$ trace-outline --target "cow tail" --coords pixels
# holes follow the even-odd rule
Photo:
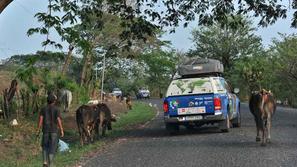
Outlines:
[[[83,121],[80,116],[81,114],[81,110],[83,109],[79,108],[78,109],[76,112],[76,120],[79,133],[81,136],[82,131],[82,127],[80,127],[84,124],[83,123],[82,121]]]
[[[265,113],[265,107],[264,109],[265,101],[265,96],[263,93],[261,96],[261,109],[260,107],[261,113],[261,117],[264,121]]]

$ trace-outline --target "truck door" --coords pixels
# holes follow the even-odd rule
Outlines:
[[[233,93],[231,88],[229,84],[224,80],[223,79],[224,83],[224,86],[227,91],[228,100],[229,112],[230,119],[233,119],[236,115],[236,95]]]

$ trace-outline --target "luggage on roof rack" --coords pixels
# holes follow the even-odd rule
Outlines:
[[[201,75],[222,75],[224,71],[223,64],[219,61],[214,59],[200,58],[191,58],[180,65],[179,64],[178,70],[178,74],[182,76]]]

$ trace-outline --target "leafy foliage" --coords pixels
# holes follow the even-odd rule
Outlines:
[[[176,67],[180,61],[180,59],[179,55],[174,53],[175,52],[165,52],[160,50],[156,50],[152,52],[147,54],[142,55],[140,59],[143,61],[145,70],[145,74],[147,75],[146,82],[151,88],[158,88],[158,92],[160,93],[164,92],[164,89],[166,89],[173,77],[176,72]]]
[[[192,31],[192,39],[195,44],[195,48],[190,51],[190,55],[211,58],[217,59],[221,61],[226,69],[227,72],[234,66],[234,61],[242,57],[251,55],[261,48],[261,38],[254,34],[255,29],[251,27],[251,22],[241,17],[238,17],[237,20],[241,20],[243,24],[235,28],[232,27],[232,23],[224,25],[223,28],[219,23],[215,23],[213,26],[207,27],[200,27]]]
[[[260,17],[259,25],[266,26],[273,23],[279,18],[286,18],[286,14],[287,10],[280,0],[267,1],[263,0],[256,1],[244,0],[231,1],[221,0],[202,1],[190,0],[185,1],[179,0],[176,1],[172,0],[165,1],[157,0],[149,1],[145,0],[129,1],[107,0],[108,1],[94,0],[49,0],[48,8],[50,12],[40,12],[34,16],[45,26],[29,29],[28,35],[35,33],[45,34],[48,36],[50,27],[55,29],[60,36],[69,43],[78,43],[79,39],[79,32],[72,28],[76,25],[87,26],[92,20],[92,16],[101,17],[105,13],[118,16],[121,22],[121,29],[120,33],[121,38],[128,41],[127,47],[131,47],[131,41],[138,39],[146,40],[148,36],[154,36],[156,28],[170,26],[173,32],[175,27],[182,23],[186,27],[191,21],[198,20],[199,25],[211,25],[214,23],[218,23],[222,25],[229,24],[230,18],[235,18],[239,15],[248,15],[256,17]],[[43,45],[51,44],[60,49],[61,45],[47,38],[43,43]],[[230,25],[234,28],[241,23],[242,20],[234,19]],[[297,14],[295,12],[293,16],[292,26],[296,27]],[[101,29],[103,25],[99,21],[95,29]],[[296,2],[288,5],[296,6]]]
[[[33,80],[35,75],[37,74],[37,70],[35,66],[34,68],[34,65],[37,60],[36,58],[32,57],[28,59],[25,66],[21,67],[17,70],[16,71],[16,77],[27,85],[30,90],[34,93],[38,91],[39,87]]]
[[[297,80],[297,48],[296,50],[297,39],[296,34],[291,35],[287,36],[287,35],[280,34],[281,38],[281,40],[274,40],[273,45],[270,49],[270,55],[268,55],[274,59],[269,63],[272,65],[270,75],[274,80],[273,80],[269,83],[273,86],[275,94],[278,96],[283,100],[287,99],[290,105],[297,106],[297,99],[295,95],[297,92],[296,84]]]

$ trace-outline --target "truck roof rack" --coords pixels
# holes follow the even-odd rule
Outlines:
[[[193,74],[187,75],[183,75],[179,78],[191,78],[206,77],[223,77],[223,74],[221,73],[205,73],[201,74]]]
[[[222,75],[224,71],[223,65],[219,60],[204,58],[197,57],[195,58],[191,58],[186,61],[180,65],[179,66],[177,70],[179,75],[183,77],[188,77],[207,76],[222,76]]]

